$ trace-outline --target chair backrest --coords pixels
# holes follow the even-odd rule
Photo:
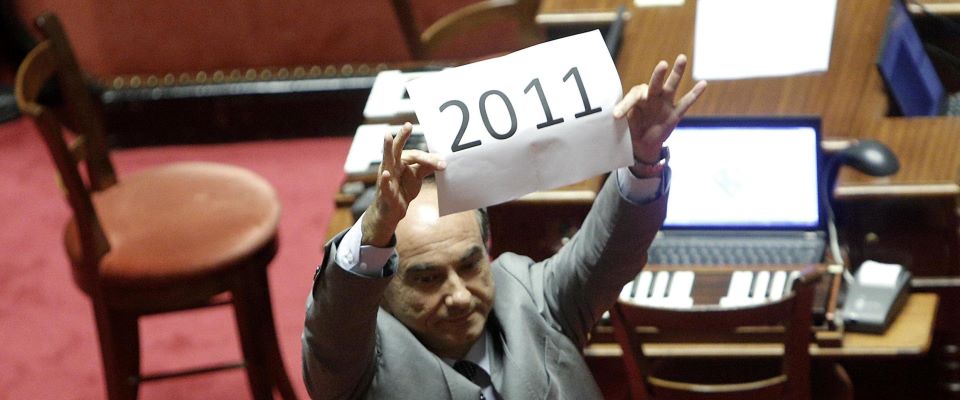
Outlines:
[[[483,0],[463,7],[439,19],[422,32],[418,31],[413,14],[410,0],[392,0],[393,5],[410,52],[416,60],[429,60],[435,57],[435,53],[453,38],[466,35],[479,28],[501,21],[516,21],[520,46],[525,47],[542,42],[545,36],[535,21],[540,5],[540,0]]]
[[[716,306],[698,306],[688,309],[655,308],[618,300],[611,313],[615,336],[621,347],[631,395],[634,399],[730,399],[734,398],[753,399],[767,398],[778,399],[808,399],[810,388],[810,363],[809,346],[812,335],[811,325],[814,288],[821,275],[817,268],[809,267],[794,283],[792,293],[779,300],[750,306],[727,308]],[[784,354],[779,375],[756,381],[733,384],[713,384],[660,378],[655,375],[652,360],[644,354],[643,344],[666,343],[675,344],[704,343],[721,344],[770,343],[782,344]]]
[[[82,275],[96,274],[99,260],[109,249],[109,244],[102,229],[91,198],[91,193],[103,190],[115,184],[116,177],[106,146],[100,106],[86,85],[62,26],[56,15],[46,14],[39,17],[36,22],[44,38],[25,58],[17,72],[15,93],[18,105],[22,112],[31,117],[42,136],[59,173],[60,182],[73,212],[83,255]],[[60,97],[63,101],[66,121],[62,121],[52,107],[41,102],[41,96],[54,81],[58,86]],[[63,122],[68,122],[73,129],[72,135],[64,131]],[[84,163],[85,179],[81,172],[80,163]]]

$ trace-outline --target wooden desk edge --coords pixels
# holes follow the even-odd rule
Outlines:
[[[810,347],[811,355],[818,358],[844,357],[844,358],[890,356],[921,356],[929,351],[938,304],[938,296],[932,293],[912,293],[900,314],[884,335],[846,332],[842,347],[824,348],[812,343]],[[710,344],[690,345],[656,344],[645,346],[645,353],[653,357],[669,356],[674,357],[739,356],[749,357],[758,356],[782,356],[782,350],[778,345],[750,344],[722,345]],[[584,349],[584,355],[591,357],[622,357],[622,351],[617,343],[601,343],[590,345]],[[892,337],[902,339],[903,331],[917,328],[925,327],[925,333],[922,340],[899,344],[883,344]],[[929,312],[922,311],[929,308]]]

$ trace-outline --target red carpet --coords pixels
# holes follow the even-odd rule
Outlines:
[[[73,284],[61,242],[62,225],[71,213],[56,184],[53,165],[31,123],[24,119],[0,125],[0,277],[0,399],[101,399],[105,397],[95,326],[90,302]],[[319,263],[327,223],[332,212],[334,195],[343,176],[342,167],[350,142],[350,138],[319,138],[206,146],[172,147],[115,151],[112,156],[121,180],[124,174],[157,164],[180,160],[208,160],[244,166],[262,175],[276,187],[284,207],[280,230],[280,250],[269,271],[277,328],[287,370],[301,398],[306,398],[301,376],[299,339],[303,321],[304,305],[315,267]],[[142,320],[142,367],[146,372],[238,359],[240,354],[231,307],[150,317]],[[140,399],[241,399],[250,397],[243,370],[231,371],[142,384]]]

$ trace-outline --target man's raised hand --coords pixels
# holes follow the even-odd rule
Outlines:
[[[614,118],[628,118],[635,160],[648,164],[656,163],[659,159],[662,145],[687,111],[704,91],[707,85],[706,81],[700,81],[676,103],[675,96],[687,64],[687,57],[681,54],[677,57],[668,77],[667,73],[669,65],[666,61],[660,61],[656,66],[648,83],[634,86],[614,108]]]
[[[417,150],[403,150],[404,145],[412,133],[412,124],[405,123],[396,137],[388,132],[384,136],[382,161],[378,170],[376,197],[366,211],[362,227],[362,244],[383,247],[387,246],[399,221],[405,216],[409,203],[418,195],[425,177],[446,167],[446,163],[436,155]]]

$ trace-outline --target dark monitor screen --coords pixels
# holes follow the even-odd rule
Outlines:
[[[945,95],[945,89],[926,51],[919,35],[902,0],[892,0],[888,17],[886,34],[882,42],[878,66],[892,101],[903,116],[926,116],[942,114]]]

